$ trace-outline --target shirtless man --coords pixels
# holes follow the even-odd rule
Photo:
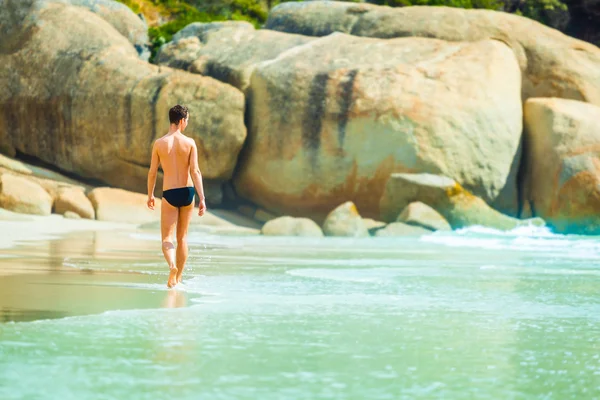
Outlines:
[[[203,215],[206,209],[201,173],[198,164],[198,157],[197,148],[194,140],[182,134],[188,125],[189,113],[186,107],[177,105],[169,110],[170,129],[166,135],[156,140],[153,146],[151,162],[147,180],[148,194],[147,206],[154,211],[155,203],[154,191],[159,163],[163,170],[163,200],[161,206],[161,224],[162,250],[170,270],[167,286],[171,288],[182,281],[182,275],[188,255],[187,236],[188,227],[193,213],[195,188],[199,196],[199,216]],[[173,236],[176,229],[177,247],[176,251],[173,241]]]

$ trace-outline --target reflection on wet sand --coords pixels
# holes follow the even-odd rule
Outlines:
[[[163,305],[164,308],[180,308],[186,306],[186,297],[185,293],[181,291],[176,288],[168,290]]]
[[[162,308],[177,308],[186,306],[186,294],[180,290],[168,290],[163,286],[166,275],[142,273],[147,264],[156,265],[163,259],[159,249],[150,242],[131,239],[127,234],[111,232],[79,232],[56,239],[28,243],[5,251],[7,258],[0,258],[0,321],[29,321],[99,313],[112,310]]]

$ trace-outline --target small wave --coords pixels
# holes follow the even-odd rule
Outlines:
[[[520,237],[524,236],[529,237],[565,237],[565,235],[555,234],[547,227],[540,227],[529,224],[514,228],[514,229],[506,231],[482,226],[475,226],[459,229],[453,232],[459,235],[485,235],[507,237]]]
[[[439,232],[420,238],[421,242],[436,244],[452,247],[476,248],[490,250],[509,250],[513,251],[542,252],[558,257],[595,259],[600,258],[600,238],[558,234],[551,232],[547,227],[525,226],[506,231],[478,226],[474,226],[450,232]]]

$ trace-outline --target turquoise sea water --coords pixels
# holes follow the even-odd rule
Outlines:
[[[78,248],[59,240],[10,252],[0,263],[6,267],[27,265],[30,273],[0,278],[0,305],[6,322],[0,324],[0,399],[521,399],[600,399],[600,239],[560,236],[530,227],[508,233],[479,229],[434,234],[420,238],[322,239],[192,236],[191,255],[184,285],[177,290],[165,289],[166,271],[155,233],[136,233],[114,241],[95,235],[78,238]]]

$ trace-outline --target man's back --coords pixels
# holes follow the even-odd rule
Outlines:
[[[167,190],[177,188],[194,186],[190,174],[190,156],[193,144],[191,139],[180,133],[175,133],[166,135],[156,141],[155,145],[164,174],[163,181],[163,190]]]

